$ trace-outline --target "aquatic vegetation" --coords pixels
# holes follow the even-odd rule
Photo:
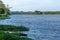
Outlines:
[[[6,15],[5,16],[1,15],[3,16],[0,15],[0,20],[3,20],[11,18],[10,17]]]
[[[31,38],[28,38],[28,37],[21,37],[23,35],[24,36],[25,34],[24,33],[21,33],[21,31],[29,31],[29,28],[25,27],[25,26],[0,25],[0,40],[32,40]],[[23,34],[24,34],[24,35]],[[27,35],[27,34],[26,35]]]
[[[0,33],[0,40],[33,40],[30,38],[19,38],[21,37],[13,34],[12,34],[1,32]]]
[[[0,30],[5,31],[29,31],[29,28],[28,28],[24,26],[18,26],[6,25],[0,25]]]

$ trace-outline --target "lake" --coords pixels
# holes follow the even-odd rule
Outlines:
[[[60,15],[12,15],[11,14],[10,19],[2,20],[0,20],[0,26],[1,24],[6,25],[10,25],[21,26],[22,25],[30,28],[30,31],[29,32],[25,32],[27,33],[29,38],[31,38],[35,40],[60,40]]]

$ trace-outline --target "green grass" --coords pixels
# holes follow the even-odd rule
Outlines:
[[[30,29],[24,26],[19,26],[7,25],[0,25],[0,40],[33,40],[31,38],[25,37],[26,38],[20,37],[21,34],[25,34],[24,33],[20,33],[22,32],[18,33],[16,32],[19,31],[28,31]],[[8,31],[12,32],[12,31],[16,33],[9,33],[4,31]]]
[[[3,31],[29,31],[29,28],[28,28],[24,26],[19,26],[7,25],[0,25],[0,30]]]
[[[21,38],[18,40],[32,40],[34,39],[28,38]]]
[[[29,31],[29,28],[28,28],[24,26],[19,26],[7,25],[0,25],[0,40],[33,40],[33,39],[26,37],[24,38],[19,35],[24,34],[24,33],[19,32],[18,34],[18,31]],[[14,32],[15,33],[9,33],[10,32]],[[6,30],[7,32],[5,32]],[[8,32],[8,31],[9,31],[9,32]]]
[[[5,15],[0,15],[0,20],[9,19],[9,16]]]
[[[6,34],[0,33],[0,40],[3,40],[4,39],[4,35]]]
[[[12,34],[1,32],[0,33],[0,40],[34,40],[30,38],[20,38],[18,35]]]

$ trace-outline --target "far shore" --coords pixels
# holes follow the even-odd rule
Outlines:
[[[47,11],[47,12],[38,11],[30,12],[32,11],[27,12],[21,11],[11,11],[10,13],[11,15],[15,14],[26,15],[43,15],[54,14],[60,14],[60,11],[54,11],[56,12],[53,11],[49,11],[51,12]]]

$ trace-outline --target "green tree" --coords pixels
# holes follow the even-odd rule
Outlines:
[[[42,14],[42,12],[38,11],[33,12],[36,14]]]

